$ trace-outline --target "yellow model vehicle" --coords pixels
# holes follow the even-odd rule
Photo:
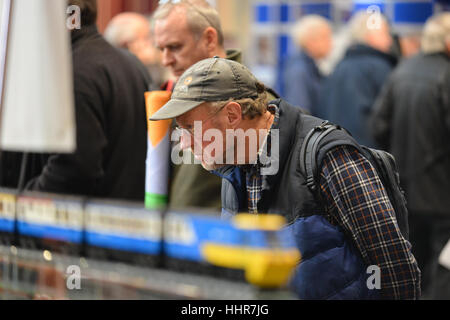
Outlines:
[[[256,215],[243,214],[235,216],[232,223],[236,233],[235,241],[228,241],[228,243],[223,243],[208,241],[203,244],[202,248],[202,252],[205,258],[209,263],[226,268],[243,269],[248,282],[262,288],[278,288],[284,286],[288,281],[293,271],[300,261],[301,257],[300,253],[296,247],[293,237],[284,227],[286,222],[283,217],[275,215]]]

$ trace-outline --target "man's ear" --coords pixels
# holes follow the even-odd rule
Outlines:
[[[242,120],[242,110],[241,105],[235,102],[229,102],[224,109],[224,111],[227,121],[227,126],[233,128],[237,128],[241,122]]]
[[[206,41],[207,48],[209,53],[211,54],[215,53],[218,46],[218,35],[216,29],[213,28],[213,27],[209,27],[204,30],[203,36]]]

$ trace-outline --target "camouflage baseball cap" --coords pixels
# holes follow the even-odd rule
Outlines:
[[[206,102],[210,102],[225,101],[231,99],[256,98],[258,95],[257,85],[258,81],[244,65],[230,60],[215,57],[209,59],[203,60],[190,67],[181,77],[176,85],[170,101],[166,104],[149,119],[152,120],[165,120],[175,118],[180,116]]]

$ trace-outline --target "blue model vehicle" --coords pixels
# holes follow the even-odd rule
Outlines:
[[[229,223],[211,215],[203,215],[178,212],[170,212],[166,214],[164,221],[164,251],[167,256],[183,260],[205,262],[202,251],[202,246],[204,242],[214,239],[218,241],[232,245],[241,243],[240,235],[233,226]]]
[[[19,239],[20,244],[28,248],[44,248],[65,253],[80,254],[81,246],[83,239],[83,220],[84,218],[83,205],[81,198],[36,194],[29,193],[17,196],[16,202],[17,216],[17,231],[20,236]]]
[[[89,254],[102,258],[107,258],[147,264],[154,264],[161,253],[162,239],[162,222],[161,213],[156,211],[150,211],[139,205],[109,202],[111,203],[89,202],[85,208],[85,239]]]

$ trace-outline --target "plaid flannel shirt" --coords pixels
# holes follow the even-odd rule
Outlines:
[[[320,186],[325,209],[330,223],[339,225],[355,244],[359,250],[365,263],[378,266],[381,271],[381,296],[386,299],[418,299],[420,295],[420,271],[411,250],[411,245],[401,234],[395,219],[395,213],[383,185],[371,163],[354,148],[346,146],[342,146],[334,149],[327,154],[323,162],[320,178]],[[245,166],[249,213],[258,214],[257,203],[261,199],[262,183],[262,178],[260,174],[260,164]],[[278,110],[270,110],[275,113],[275,121],[272,129],[277,128],[279,116]],[[270,150],[270,135],[267,143]]]
[[[249,213],[256,214],[258,213],[258,203],[261,198],[262,186],[262,178],[260,173],[260,169],[261,165],[259,160],[264,152],[266,157],[270,157],[271,141],[271,130],[278,129],[279,117],[279,112],[278,108],[274,105],[269,105],[267,110],[274,115],[274,121],[266,137],[266,139],[259,151],[258,154],[257,160],[255,164],[247,165],[242,167],[246,175],[246,184],[248,203],[248,209]]]
[[[320,184],[322,196],[326,203],[326,209],[330,219],[342,227],[355,243],[367,265],[377,265],[381,270],[381,293],[383,298],[390,299],[418,299],[420,295],[420,271],[411,250],[411,245],[401,234],[395,218],[395,212],[381,181],[371,163],[354,148],[342,146],[336,148],[327,154],[323,163],[320,179]]]

